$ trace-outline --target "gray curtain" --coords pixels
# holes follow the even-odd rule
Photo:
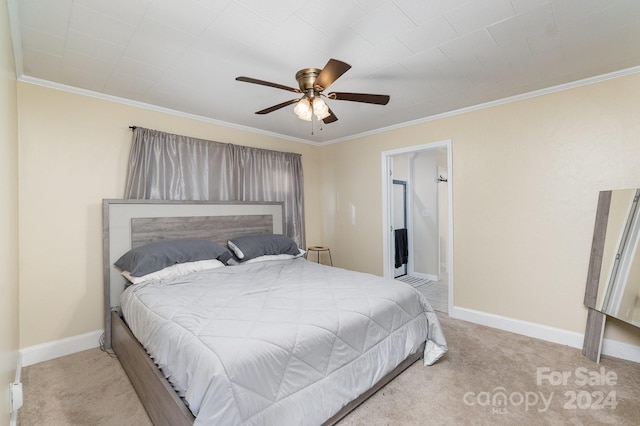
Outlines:
[[[141,199],[188,200],[234,201],[283,201],[285,208],[285,234],[292,238],[301,248],[305,248],[303,178],[301,155],[204,140],[137,127],[133,130],[133,143],[131,149],[125,194],[125,198]]]

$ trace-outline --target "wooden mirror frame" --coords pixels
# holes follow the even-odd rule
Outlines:
[[[583,345],[582,354],[593,361],[599,363],[602,346],[602,341],[606,319],[606,315],[596,309],[596,305],[606,234],[612,191],[600,191],[597,207],[587,280],[585,292],[584,303],[588,308],[588,313]]]

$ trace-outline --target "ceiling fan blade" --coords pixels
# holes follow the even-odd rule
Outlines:
[[[267,114],[287,106],[298,102],[300,100],[298,99],[294,99],[287,101],[270,107],[256,112],[255,114],[259,114],[262,115]]]
[[[330,59],[322,70],[318,75],[314,83],[314,87],[320,92],[326,89],[336,80],[347,71],[352,67],[349,64],[335,59]]]
[[[300,89],[290,87],[266,81],[248,77],[241,76],[236,78],[237,81],[245,82],[267,86],[289,91],[297,93],[301,93]]]
[[[374,104],[385,105],[389,102],[390,96],[386,95],[372,94],[357,93],[341,92],[332,92],[327,95],[328,99],[343,100],[357,102]]]
[[[329,111],[330,115],[322,120],[325,124],[329,124],[339,120],[338,119],[330,108],[329,107]]]

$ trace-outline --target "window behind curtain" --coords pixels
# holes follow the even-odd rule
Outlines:
[[[283,201],[285,210],[285,234],[292,238],[301,248],[305,248],[303,178],[301,155],[210,141],[137,127],[133,130],[133,142],[130,155],[125,198],[142,199],[233,201]]]

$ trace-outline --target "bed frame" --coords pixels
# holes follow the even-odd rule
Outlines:
[[[265,233],[284,233],[284,208],[282,202],[221,202],[105,199],[103,203],[103,248],[105,349],[113,349],[129,378],[154,425],[180,426],[192,425],[196,419],[134,336],[122,318],[119,306],[119,298],[127,282],[113,263],[130,248],[165,239],[184,238],[195,238],[208,239],[224,245],[229,238],[245,235]],[[333,425],[416,361],[423,356],[424,342],[421,347],[385,376],[370,389],[351,402],[323,424]]]

